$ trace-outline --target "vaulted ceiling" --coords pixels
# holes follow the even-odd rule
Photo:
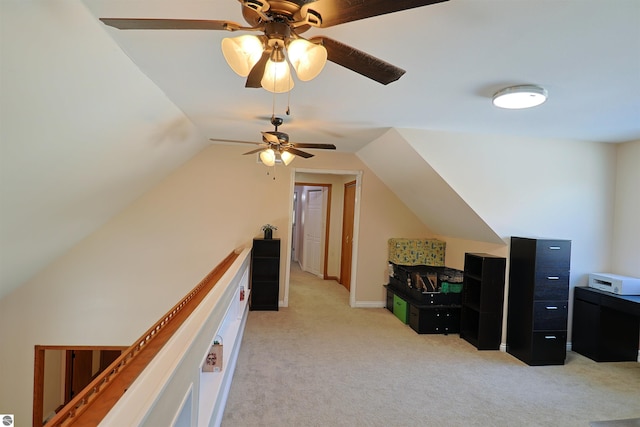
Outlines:
[[[304,36],[326,35],[407,70],[401,79],[385,86],[330,62],[314,81],[297,83],[290,96],[275,96],[261,89],[244,89],[244,80],[228,68],[220,48],[221,38],[235,35],[222,31],[120,31],[101,24],[99,17],[139,17],[229,20],[244,23],[238,0],[93,0],[52,2],[48,0],[4,0],[0,2],[0,210],[0,297],[55,259],[207,145],[209,137],[259,141],[260,131],[272,129],[267,119],[274,113],[285,118],[283,128],[295,141],[334,143],[339,151],[355,152],[393,127],[561,138],[614,143],[640,139],[640,2],[633,0],[455,0],[321,29],[311,29]],[[526,111],[499,110],[491,105],[491,96],[497,89],[516,84],[540,84],[550,92],[546,104]],[[283,114],[289,104],[292,115]]]
[[[283,129],[299,142],[335,142],[341,150],[354,151],[381,134],[384,128],[396,127],[528,135],[605,142],[630,141],[640,136],[640,4],[634,0],[518,0],[453,0],[320,29],[312,28],[303,34],[306,38],[324,34],[407,70],[405,75],[387,87],[330,62],[314,81],[297,83],[289,99],[285,94],[275,98],[275,113],[286,117]],[[274,96],[261,89],[244,89],[245,79],[235,74],[225,62],[220,47],[222,38],[236,36],[243,32],[171,30],[118,30],[99,23],[99,17],[170,18],[228,20],[244,24],[239,0],[160,1],[156,0],[84,0],[96,23],[185,114],[208,137],[259,140],[259,131],[271,129],[268,118],[273,112]],[[491,97],[500,88],[519,84],[540,84],[550,92],[545,106],[528,111],[503,111],[492,106]],[[291,107],[291,116],[284,115],[288,101]]]

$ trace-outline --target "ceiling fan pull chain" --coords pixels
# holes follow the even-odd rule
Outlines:
[[[275,91],[273,92],[272,93],[272,118],[275,117],[275,109],[276,99],[276,95]]]
[[[289,116],[290,114],[290,106],[291,94],[291,90],[289,90],[287,94],[287,108],[285,112],[285,114]],[[291,74],[289,77],[291,81]]]

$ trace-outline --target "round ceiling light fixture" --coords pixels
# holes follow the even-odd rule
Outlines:
[[[541,87],[533,85],[520,85],[505,88],[495,93],[493,97],[493,104],[498,107],[508,109],[521,109],[535,107],[545,102],[548,96],[547,90]]]

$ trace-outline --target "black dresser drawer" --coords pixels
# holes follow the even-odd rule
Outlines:
[[[411,305],[409,309],[409,324],[412,329],[418,333],[423,334],[439,334],[458,333],[460,330],[460,308],[449,307],[427,308],[419,308]]]
[[[570,274],[568,270],[560,270],[556,268],[548,268],[541,268],[535,272],[534,295],[534,300],[569,300],[569,276]]]
[[[547,331],[543,332],[533,332],[532,342],[531,365],[565,364],[564,363],[566,356],[566,340],[567,336],[566,331]]]
[[[540,301],[534,303],[534,309],[533,330],[536,331],[562,330],[566,330],[567,328],[568,305],[567,301]]]
[[[460,305],[462,301],[461,293],[423,293],[421,301],[423,304],[436,305]]]
[[[570,270],[570,263],[571,241],[567,240],[538,240],[536,248],[536,269],[546,266],[551,266],[566,270]]]

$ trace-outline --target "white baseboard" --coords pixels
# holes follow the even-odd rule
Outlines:
[[[386,303],[381,301],[359,301],[361,302],[356,301],[352,306],[352,307],[357,308],[384,308],[386,307]]]

